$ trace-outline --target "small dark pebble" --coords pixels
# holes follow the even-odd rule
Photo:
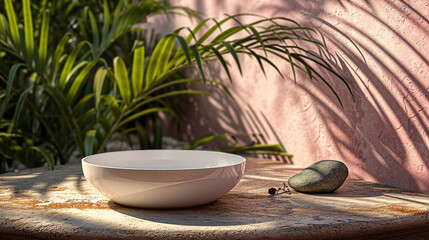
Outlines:
[[[275,195],[277,191],[275,188],[270,188],[269,190],[268,188],[268,193],[271,195]]]

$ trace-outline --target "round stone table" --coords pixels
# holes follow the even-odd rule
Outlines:
[[[412,192],[359,180],[350,179],[333,194],[303,194],[292,191],[291,195],[285,194],[270,196],[266,191],[271,187],[281,187],[286,180],[300,170],[290,165],[268,160],[256,159],[248,159],[246,172],[241,181],[233,190],[214,203],[189,209],[163,210],[134,209],[120,206],[106,199],[87,183],[78,164],[58,167],[53,171],[45,169],[37,169],[0,175],[0,239],[206,239],[362,239],[429,239],[429,195]]]

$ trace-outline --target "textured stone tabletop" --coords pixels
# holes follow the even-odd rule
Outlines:
[[[402,239],[406,236],[415,239],[424,239],[429,228],[429,195],[405,191],[387,186],[350,179],[333,194],[304,194],[295,192],[273,196],[266,194],[269,187],[279,187],[291,176],[300,170],[292,166],[273,161],[257,159],[248,159],[246,172],[240,183],[230,192],[214,203],[200,207],[177,210],[148,210],[123,207],[107,200],[86,182],[80,166],[76,165],[58,167],[53,171],[38,169],[0,175],[0,238],[7,239],[21,238],[36,239],[107,239],[111,238],[136,239],[199,239],[203,238],[218,239],[312,239],[357,238],[368,236],[375,238]]]

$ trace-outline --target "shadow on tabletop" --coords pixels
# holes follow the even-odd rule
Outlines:
[[[78,191],[83,192],[82,186],[85,181],[81,168],[81,166],[68,165],[64,166],[58,166],[52,171],[47,168],[43,168],[23,170],[17,172],[1,174],[0,177],[8,177],[12,176],[14,178],[11,180],[4,179],[0,184],[4,185],[8,187],[12,190],[14,196],[19,196],[29,190],[36,191],[42,196],[46,195],[50,190],[55,191],[63,182],[72,178]],[[76,170],[77,167],[80,170]]]
[[[287,204],[291,198],[287,197],[280,199],[275,199],[267,195],[254,195],[248,194],[244,195],[240,194],[230,193],[215,201],[205,205],[194,207],[179,209],[151,209],[133,208],[120,205],[111,201],[108,202],[108,207],[113,210],[122,214],[143,220],[167,224],[194,226],[230,226],[256,224],[274,221],[273,216],[279,214],[287,214],[293,211],[292,204]],[[279,205],[275,209],[262,206],[273,206],[268,202],[278,201]]]
[[[374,201],[374,197],[385,196],[383,201],[378,204],[389,206],[389,199],[408,201],[427,206],[427,203],[405,197],[403,197],[403,194],[414,196],[419,193],[405,193],[401,190],[377,184],[371,184],[365,183],[365,189],[368,185],[375,188],[369,191],[355,191],[363,188],[360,186],[349,188],[346,185],[333,193],[319,194],[304,194],[293,191],[291,195],[285,194],[271,196],[267,194],[240,194],[232,192],[227,194],[218,200],[214,202],[201,206],[182,209],[144,209],[122,206],[111,201],[107,203],[108,207],[113,210],[122,214],[142,220],[166,224],[189,226],[230,226],[247,225],[265,223],[275,224],[285,218],[292,216],[298,216],[308,218],[314,218],[315,221],[322,220],[326,217],[334,217],[338,214],[348,214],[351,216],[361,216],[367,219],[384,219],[375,215],[367,214],[373,211],[359,208],[360,204],[366,204],[374,207],[374,211],[386,211],[376,205]],[[335,202],[337,197],[342,204],[350,205],[350,209],[338,209],[335,204],[328,204],[330,201]],[[398,209],[392,207],[393,211],[416,211],[408,208]],[[388,195],[392,192],[401,191],[402,198],[394,195]],[[326,197],[330,200],[322,200],[323,204],[318,201]]]
[[[366,182],[361,180],[355,179],[349,179],[338,189],[331,193],[301,193],[307,195],[331,197],[346,198],[368,198],[381,196],[392,197],[390,194],[399,194],[407,196],[427,196],[426,194],[417,192],[411,192],[407,190],[386,185],[376,183]],[[410,199],[405,199],[408,201],[413,201]]]

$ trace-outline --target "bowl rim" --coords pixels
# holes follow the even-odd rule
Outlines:
[[[109,169],[125,170],[146,171],[178,171],[195,170],[199,170],[212,169],[230,167],[242,164],[246,162],[246,158],[242,156],[236,154],[221,152],[206,150],[196,150],[174,149],[149,149],[145,150],[134,150],[114,151],[94,154],[86,156],[80,161],[83,166],[84,164],[96,167],[104,168]],[[149,151],[153,152],[160,151],[167,151],[172,152],[176,151],[185,152],[195,152],[224,155],[237,158],[239,159],[238,163],[229,164],[221,166],[215,166],[200,168],[202,167],[189,168],[161,169],[136,168],[125,167],[115,166],[110,166],[92,163],[90,163],[87,161],[90,157],[102,155],[107,155],[112,153],[127,152],[147,152]]]

